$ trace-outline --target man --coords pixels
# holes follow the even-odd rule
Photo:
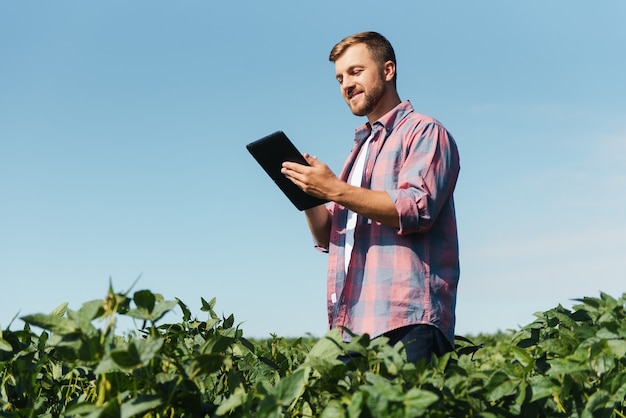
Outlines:
[[[389,337],[391,345],[401,340],[405,345],[408,359],[414,362],[453,350],[456,296],[459,273],[458,243],[453,194],[459,170],[458,151],[453,138],[436,119],[416,113],[409,101],[401,101],[396,89],[396,62],[394,50],[386,38],[376,32],[363,32],[348,37],[333,47],[329,58],[335,65],[336,76],[343,96],[354,115],[367,117],[367,122],[356,129],[355,144],[339,177],[335,176],[328,166],[310,155],[304,154],[309,166],[288,162],[284,163],[282,172],[306,193],[329,200],[330,204],[315,207],[305,211],[307,222],[318,247],[329,254],[327,302],[330,328],[346,328],[355,333]],[[351,337],[344,332],[344,340]]]

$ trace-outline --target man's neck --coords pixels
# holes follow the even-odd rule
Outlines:
[[[398,94],[394,91],[382,97],[379,103],[374,110],[369,114],[367,116],[369,123],[372,124],[397,106],[401,101]]]

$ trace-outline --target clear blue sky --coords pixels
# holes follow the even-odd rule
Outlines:
[[[247,153],[245,144],[275,130],[284,130],[302,151],[314,154],[338,172],[351,146],[353,129],[364,121],[352,115],[340,96],[328,53],[336,41],[357,31],[376,30],[388,37],[397,51],[400,98],[410,99],[417,111],[436,117],[452,132],[460,148],[462,169],[455,196],[459,226],[462,270],[459,288],[457,334],[466,335],[515,328],[533,321],[533,313],[603,291],[619,297],[626,289],[626,1],[480,1],[294,2],[122,1],[0,1],[0,327],[5,329],[16,314],[47,313],[65,301],[75,310],[84,302],[105,296],[110,279],[116,291],[125,291],[141,275],[135,290],[149,289],[169,299],[180,298],[203,320],[199,299],[217,297],[217,311],[234,315],[248,337],[321,335],[326,331],[325,296],[326,256],[315,251],[302,214],[285,199]]]

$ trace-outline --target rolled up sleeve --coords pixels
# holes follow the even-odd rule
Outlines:
[[[460,168],[458,152],[455,142],[446,129],[436,122],[428,123],[423,129],[417,130],[407,145],[407,156],[398,174],[398,188],[387,191],[399,214],[399,235],[425,232],[429,230],[435,222],[441,209],[452,195]]]

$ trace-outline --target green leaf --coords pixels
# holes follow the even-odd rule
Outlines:
[[[154,308],[156,301],[156,297],[151,291],[147,290],[141,290],[134,293],[133,298],[134,302],[138,308],[143,309],[148,312],[152,312]]]
[[[300,368],[293,373],[280,380],[276,386],[275,391],[275,395],[278,401],[283,405],[289,405],[304,392],[306,382],[310,368]]]
[[[131,309],[126,312],[126,315],[131,317],[134,318],[145,321],[149,321],[151,318],[150,312],[148,312],[143,309]]]
[[[70,417],[78,415],[79,416],[85,416],[90,413],[92,414],[98,411],[98,407],[94,404],[84,403],[79,403],[71,406],[65,411],[64,416]]]
[[[193,379],[198,376],[203,375],[208,375],[217,371],[221,368],[224,363],[225,356],[218,354],[213,353],[209,354],[201,354],[195,357],[191,363],[190,367],[189,376],[190,379]]]
[[[597,309],[600,305],[600,301],[598,298],[590,297],[585,297],[581,299],[573,299],[575,300],[584,303],[584,304]]]
[[[178,302],[174,300],[175,301],[165,301],[157,303],[149,312],[145,306],[134,309],[127,312],[127,315],[135,318],[147,321],[155,322],[162,318],[164,315],[178,305]]]
[[[129,418],[137,416],[140,416],[146,412],[163,405],[163,400],[159,396],[155,395],[140,395],[121,404],[121,418]]]
[[[162,318],[166,314],[178,305],[178,302],[174,300],[170,301],[165,301],[158,303],[155,307],[151,312],[150,319],[152,322],[156,322]]]
[[[516,346],[510,346],[511,350],[515,358],[522,366],[522,367],[526,368],[533,364],[533,360],[530,354],[525,350]]]
[[[575,361],[567,359],[556,359],[549,361],[551,367],[546,371],[546,375],[552,376],[561,374],[565,375],[577,372],[582,372],[589,371],[589,366],[585,362],[579,361]]]
[[[0,338],[0,350],[8,352],[14,351],[12,346],[9,342],[2,338]]]
[[[221,416],[230,414],[234,411],[240,406],[245,405],[247,398],[247,394],[242,387],[237,387],[234,391],[225,401],[221,402],[219,406],[216,411],[216,416]]]
[[[138,351],[133,343],[130,343],[127,350],[115,350],[110,353],[112,360],[123,369],[128,369],[132,368],[141,364],[141,359]]]
[[[530,329],[530,336],[524,339],[520,340],[517,344],[518,347],[522,348],[526,348],[537,345],[540,339],[540,329],[535,327],[539,325],[533,325]],[[520,334],[522,334],[521,331]]]
[[[530,391],[529,386],[527,382],[522,380],[518,386],[517,391],[517,395],[514,404],[509,407],[511,412],[516,416],[520,416],[524,404],[527,398],[527,392]]]
[[[614,381],[611,382],[610,393],[612,393],[613,397],[616,401],[624,403],[626,396],[626,382],[624,382],[626,375],[619,375],[614,377]],[[621,386],[617,387],[617,383],[621,383]]]
[[[119,400],[114,398],[105,403],[103,407],[99,408],[99,413],[96,415],[100,418],[121,417],[121,410]],[[93,413],[89,416],[93,416]]]
[[[576,311],[572,313],[571,318],[574,320],[578,322],[590,322],[592,319],[588,311],[581,306]]]
[[[330,331],[315,344],[307,355],[306,362],[314,358],[323,360],[338,361],[337,358],[343,352],[341,335],[337,329]]]
[[[203,298],[201,296],[201,304],[202,302],[201,310],[204,312],[208,312],[214,309],[214,307],[216,303],[216,299],[215,297],[213,298],[208,302]]]
[[[518,383],[516,380],[511,379],[508,375],[501,371],[499,371],[492,375],[486,386],[487,394],[487,399],[490,401],[496,401],[506,396],[513,395],[516,391]]]
[[[358,418],[362,416],[363,409],[366,404],[367,396],[368,396],[367,392],[359,391],[354,394],[350,399],[349,404],[347,410],[349,418]]]
[[[374,349],[374,346],[370,347],[370,344],[374,345],[377,344],[382,344],[382,338],[384,338],[388,341],[387,337],[383,337],[379,340],[375,341],[370,339],[369,334],[360,334],[362,335],[351,334],[352,338],[345,346],[345,351],[359,354],[363,356],[367,355],[368,348],[370,349]]]
[[[65,302],[54,309],[50,314],[50,315],[57,316],[61,317],[64,316],[67,311],[68,306],[68,302]]]
[[[320,418],[345,418],[346,414],[344,409],[341,403],[337,400],[331,400],[326,406],[323,410]]]
[[[530,384],[531,397],[530,400],[531,403],[541,399],[549,398],[556,392],[559,390],[559,386],[556,385],[551,379],[544,376],[538,375],[539,376],[534,376],[528,379]]]
[[[460,347],[455,350],[456,352],[459,356],[466,355],[471,356],[485,346],[482,344],[478,344],[480,345],[470,346]]]
[[[146,364],[158,355],[160,351],[163,346],[164,342],[163,338],[156,336],[149,336],[144,339],[139,339],[134,341],[134,344],[139,355],[142,364]]]
[[[609,348],[614,354],[615,358],[622,358],[626,357],[626,340],[624,339],[620,339],[618,340],[609,340],[608,339],[607,344]]]
[[[233,345],[237,340],[234,338],[220,335],[216,335],[211,338],[207,339],[206,342],[198,349],[202,353],[223,353]]]
[[[566,327],[571,329],[576,327],[576,324],[574,320],[570,317],[570,313],[556,312],[556,311],[552,314],[554,314],[554,318],[558,319],[562,325],[566,326]]]
[[[92,336],[95,332],[95,328],[92,324],[92,321],[103,313],[104,311],[102,300],[92,300],[94,301],[87,302],[83,304],[77,313],[73,318],[77,321],[77,323],[83,332]]]
[[[607,405],[610,400],[610,394],[604,390],[600,390],[589,397],[585,405],[581,418],[592,418],[597,415],[593,413],[602,409],[608,409],[612,405]]]
[[[391,376],[396,376],[406,361],[406,358],[402,357],[400,353],[393,347],[387,344],[380,348],[380,352],[378,354],[378,358],[382,357],[387,373]],[[443,371],[443,367],[439,369]]]
[[[228,318],[224,318],[223,321],[223,325],[222,325],[224,329],[228,329],[232,327],[234,324],[234,316],[231,314]]]
[[[620,338],[618,334],[614,332],[611,331],[605,327],[602,328],[598,330],[597,329],[596,335],[598,338],[605,339],[607,340]]]
[[[368,405],[378,410],[384,409],[389,401],[402,401],[404,397],[403,388],[392,383],[389,379],[374,373],[366,372],[366,378],[368,385],[362,385],[361,389],[370,393]]]
[[[551,353],[558,356],[565,356],[569,354],[574,349],[570,345],[566,343],[560,338],[547,338],[540,343],[540,348],[545,352]]]
[[[421,416],[426,412],[428,408],[439,400],[439,396],[432,392],[417,388],[412,388],[405,394],[403,402],[404,403],[407,416]]]
[[[201,311],[206,312],[208,312],[210,316],[213,320],[218,320],[219,318],[215,312],[214,307],[216,303],[216,298],[214,297],[208,302],[203,298],[201,298],[202,305],[201,307]]]
[[[136,339],[131,341],[124,347],[115,349],[106,355],[98,365],[94,372],[98,374],[106,373],[114,371],[129,371],[135,368],[147,365],[153,358],[159,354],[164,342],[161,337],[149,336],[144,339]]]
[[[71,334],[79,331],[77,324],[72,320],[54,315],[35,314],[33,315],[28,315],[21,318],[25,323],[45,329],[61,335]]]
[[[247,339],[243,337],[242,336],[239,340],[240,343],[252,353],[256,353],[256,346]]]
[[[455,341],[459,340],[460,341],[464,342],[470,345],[475,346],[476,344],[468,338],[463,336],[457,335],[455,335],[454,338]]]
[[[191,317],[191,312],[187,305],[180,300],[181,299],[176,298],[176,300],[183,313],[183,321],[187,322],[190,321]]]
[[[595,356],[591,360],[591,365],[597,376],[599,377],[609,372],[613,369],[614,365],[614,359],[613,355],[605,351],[601,351]]]

